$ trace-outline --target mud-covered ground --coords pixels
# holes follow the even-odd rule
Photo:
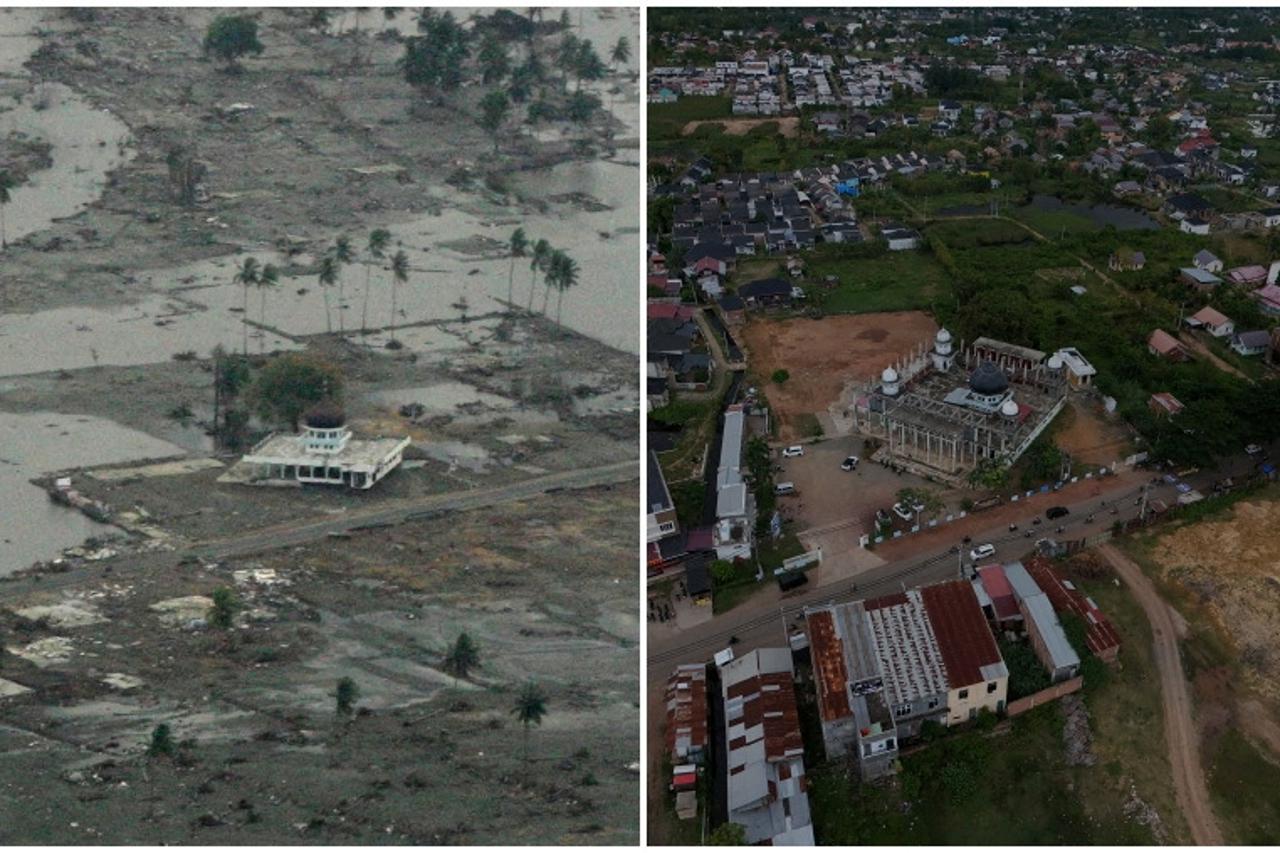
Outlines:
[[[56,593],[37,591],[6,600],[0,623],[8,653],[0,654],[0,677],[32,691],[0,700],[0,800],[6,806],[0,841],[11,843],[597,843],[636,843],[638,814],[638,681],[635,487],[565,493],[243,559],[114,578],[110,573]],[[529,732],[526,762],[522,730],[509,711],[524,680],[534,679],[547,694],[547,717]],[[482,667],[458,683],[441,670],[445,647],[463,630],[478,642]],[[235,627],[226,631],[203,626],[204,600],[217,586],[233,586],[242,605]],[[146,758],[150,732],[165,721],[181,746],[176,757]],[[352,719],[337,715],[333,693],[342,677],[353,678],[361,695]]]

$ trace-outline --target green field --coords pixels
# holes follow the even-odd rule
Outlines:
[[[648,132],[651,140],[673,139],[681,137],[684,126],[690,121],[732,117],[732,100],[727,96],[703,96],[701,97],[682,97],[674,103],[664,104],[652,104],[648,106]]]
[[[928,310],[951,305],[952,297],[949,277],[935,258],[926,251],[888,252],[877,258],[847,257],[838,244],[820,247],[806,257],[806,281],[814,284],[807,289],[811,303],[827,313],[864,313],[921,309]],[[829,291],[822,283],[826,276],[835,276],[840,284]]]
[[[1238,731],[1231,729],[1221,737],[1214,752],[1211,766],[1208,770],[1211,796],[1215,813],[1230,845],[1275,845],[1280,837],[1280,765],[1268,759]]]

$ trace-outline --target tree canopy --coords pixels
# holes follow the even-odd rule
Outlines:
[[[449,11],[441,13],[426,7],[418,18],[417,27],[421,35],[408,37],[405,42],[405,52],[400,62],[406,81],[419,89],[434,90],[438,95],[457,89],[463,80],[463,66],[469,55],[470,45],[468,34]]]
[[[337,367],[316,357],[298,353],[289,353],[273,359],[258,375],[251,392],[254,409],[264,419],[286,424],[295,430],[304,412],[320,402],[340,401],[343,388],[343,376]]]
[[[226,63],[229,68],[234,66],[240,57],[251,53],[257,56],[265,50],[258,37],[258,25],[254,19],[246,15],[217,16],[208,26],[203,44],[205,53],[214,55]]]

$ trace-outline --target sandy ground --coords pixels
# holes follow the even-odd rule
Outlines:
[[[1162,569],[1166,579],[1193,592],[1225,636],[1229,637],[1240,654],[1250,687],[1274,703],[1280,703],[1280,663],[1275,648],[1275,638],[1280,635],[1280,538],[1275,534],[1280,527],[1280,501],[1247,501],[1237,504],[1230,518],[1183,526],[1159,538],[1151,549],[1151,556]]]
[[[692,135],[700,125],[719,125],[725,134],[740,136],[745,135],[755,128],[765,124],[777,124],[779,133],[786,137],[793,138],[798,135],[799,125],[799,116],[749,119],[719,119],[690,121],[682,128],[682,135]]]
[[[184,570],[90,579],[80,588],[28,594],[0,610],[6,646],[20,654],[0,654],[3,676],[32,690],[0,701],[0,803],[8,804],[0,839],[49,843],[352,844],[409,843],[637,843],[638,677],[634,509],[635,487],[572,492],[368,534]],[[244,605],[237,627],[228,632],[186,625],[202,611],[201,598],[220,585],[232,586]],[[548,693],[548,716],[529,733],[526,764],[522,733],[508,711],[524,680],[535,679]],[[470,633],[481,649],[481,666],[468,681],[456,682],[441,670],[443,651],[461,630]],[[143,752],[153,726],[164,721],[184,745],[175,759],[146,759]],[[357,714],[349,721],[335,717],[333,690],[344,675],[360,688]]]
[[[1069,398],[1069,404],[1063,413],[1063,426],[1054,430],[1053,437],[1054,443],[1062,450],[1070,454],[1075,461],[1088,465],[1108,466],[1127,457],[1131,451],[1131,434],[1118,415],[1108,419],[1097,400],[1073,394]]]
[[[755,375],[765,381],[778,368],[786,369],[791,377],[781,386],[769,381],[763,388],[780,421],[780,438],[784,441],[798,437],[796,420],[799,415],[822,412],[839,398],[846,383],[852,380],[864,380],[877,375],[888,364],[934,334],[938,328],[932,318],[921,312],[893,312],[889,313],[829,316],[820,319],[798,318],[775,320],[753,317],[739,335]]]

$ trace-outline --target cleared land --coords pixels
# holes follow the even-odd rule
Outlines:
[[[1054,427],[1053,438],[1055,445],[1070,455],[1074,461],[1088,465],[1109,465],[1124,458],[1130,452],[1131,436],[1118,416],[1108,419],[1099,404],[1091,398],[1083,398],[1073,395],[1061,416],[1062,424]]]
[[[700,126],[709,125],[716,125],[720,127],[724,134],[732,136],[743,136],[757,128],[772,124],[777,126],[777,132],[786,137],[793,138],[797,136],[799,131],[799,117],[795,116],[785,117],[749,119],[720,119],[696,120],[688,122],[682,130],[682,135],[692,135]]]
[[[786,369],[791,376],[784,384],[769,382],[765,390],[780,425],[779,437],[785,441],[800,437],[802,424],[839,399],[847,382],[874,377],[889,363],[921,342],[929,340],[938,328],[933,319],[922,312],[892,312],[888,313],[830,316],[819,319],[797,318],[778,320],[756,317],[740,332],[754,372],[764,382],[777,369]]]

